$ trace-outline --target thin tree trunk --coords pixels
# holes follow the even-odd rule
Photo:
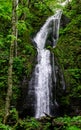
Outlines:
[[[28,9],[31,2],[31,0],[28,0],[27,3]]]
[[[13,70],[12,72],[13,64],[14,50],[14,46],[15,40],[16,39],[12,38],[10,49],[10,56],[9,63],[8,76],[8,87],[6,99],[5,110],[4,120],[3,123],[5,124],[7,121],[9,115],[10,107],[10,103],[12,95],[12,74]],[[15,6],[16,8],[15,4],[16,2],[15,1],[17,0],[12,0],[12,37],[15,36],[16,36],[15,33],[15,25],[16,27],[15,18]]]
[[[18,19],[17,11],[18,7],[18,0],[16,0],[15,3],[16,7],[15,8],[15,34],[16,38],[15,43],[15,55],[17,58],[17,43],[18,31],[17,27]]]

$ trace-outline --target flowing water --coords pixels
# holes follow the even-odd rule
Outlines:
[[[60,19],[61,17],[62,11],[57,11],[55,15],[48,18],[44,25],[43,26],[34,38],[34,41],[37,47],[38,56],[37,57],[37,62],[38,62],[35,68],[34,76],[34,80],[35,80],[33,84],[34,89],[35,93],[36,104],[35,107],[35,117],[38,118],[39,118],[45,115],[45,113],[48,114],[50,114],[50,109],[52,94],[52,75],[54,78],[54,80],[56,83],[55,79],[56,80],[54,68],[53,67],[53,71],[52,69],[51,60],[50,59],[51,55],[49,50],[45,48],[45,45],[47,40],[50,34],[52,37],[52,42],[53,42],[52,46],[55,47],[59,36]]]

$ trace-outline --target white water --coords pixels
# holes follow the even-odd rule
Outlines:
[[[61,0],[60,1],[60,5],[62,6],[65,6],[66,5],[70,2],[72,1],[70,0],[66,0],[63,2],[61,2]]]
[[[59,32],[60,20],[62,12],[61,11],[57,11],[55,15],[50,17],[51,18],[48,18],[46,22],[37,34],[35,38],[34,39],[35,42],[37,46],[38,56],[37,60],[38,62],[38,63],[35,68],[35,83],[36,83],[34,87],[35,89],[36,101],[37,99],[36,104],[36,112],[35,117],[38,118],[39,118],[45,115],[44,113],[50,114],[50,99],[51,101],[50,97],[52,89],[52,67],[50,61],[50,51],[45,48],[46,40],[50,34],[50,32],[52,32],[53,38],[53,46],[55,47],[59,36]]]

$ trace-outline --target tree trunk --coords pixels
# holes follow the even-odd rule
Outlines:
[[[15,32],[16,28],[16,21],[15,16],[16,18],[15,14],[16,16],[16,0],[12,0],[12,39],[10,49],[10,54],[9,63],[8,76],[8,87],[6,99],[5,109],[4,122],[3,120],[4,124],[8,121],[7,120],[9,115],[10,107],[10,103],[12,95],[12,74],[13,70],[12,72],[13,64],[14,50],[15,38],[13,37],[16,37],[16,30]]]
[[[15,45],[15,55],[17,58],[17,43],[18,31],[17,27],[18,19],[17,11],[18,7],[18,0],[15,0],[15,7],[16,5],[15,10],[15,38],[16,36]]]

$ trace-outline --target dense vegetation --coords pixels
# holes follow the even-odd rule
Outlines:
[[[69,114],[73,114],[70,112],[74,112],[74,114],[79,113],[81,112],[81,104],[80,106],[81,98],[81,63],[80,65],[81,57],[81,23],[81,8],[80,10],[81,1],[75,0],[77,1],[72,1],[72,3],[68,4],[67,8],[64,9],[64,13],[67,18],[69,19],[69,23],[67,25],[60,29],[60,36],[57,47],[55,51],[56,54],[58,58],[60,64],[64,72],[65,79],[66,83],[66,92],[64,96],[62,96],[61,101],[62,105],[66,106],[66,111],[70,110],[69,113]],[[68,110],[67,108],[68,106]]]
[[[42,119],[38,121],[33,118],[28,117],[24,120],[20,119],[18,113],[16,109],[18,99],[21,95],[22,87],[22,81],[23,81],[25,77],[27,79],[26,88],[35,64],[36,50],[32,43],[32,38],[39,29],[46,19],[48,17],[53,14],[54,9],[52,8],[61,7],[57,4],[56,6],[56,0],[54,1],[44,0],[46,1],[42,2],[38,0],[33,0],[29,1],[29,3],[25,0],[19,0],[17,12],[18,18],[17,29],[18,27],[18,36],[17,43],[18,41],[17,50],[17,56],[15,56],[15,51],[14,49],[13,70],[13,93],[12,97],[11,102],[10,114],[6,125],[3,124],[5,101],[8,85],[7,86],[9,60],[10,52],[10,46],[12,37],[11,32],[12,23],[11,25],[12,11],[12,4],[11,0],[1,0],[0,3],[0,53],[0,93],[0,129],[3,130],[11,130],[13,127],[13,130],[37,130],[48,130],[52,129],[59,130],[57,129],[64,130],[80,130],[81,128],[81,104],[80,106],[81,98],[81,67],[80,63],[81,59],[81,39],[80,41],[81,33],[81,0],[72,0],[72,2],[67,5],[63,10],[63,14],[69,19],[69,23],[66,25],[61,27],[60,32],[60,37],[57,46],[54,50],[52,48],[52,50],[55,54],[62,69],[63,70],[66,83],[66,90],[64,94],[59,98],[59,102],[63,109],[64,106],[64,114],[67,114],[68,116],[61,117],[56,119],[52,119],[50,122],[51,118],[51,117],[45,118],[47,119]],[[68,117],[70,116],[75,116],[73,117]]]

